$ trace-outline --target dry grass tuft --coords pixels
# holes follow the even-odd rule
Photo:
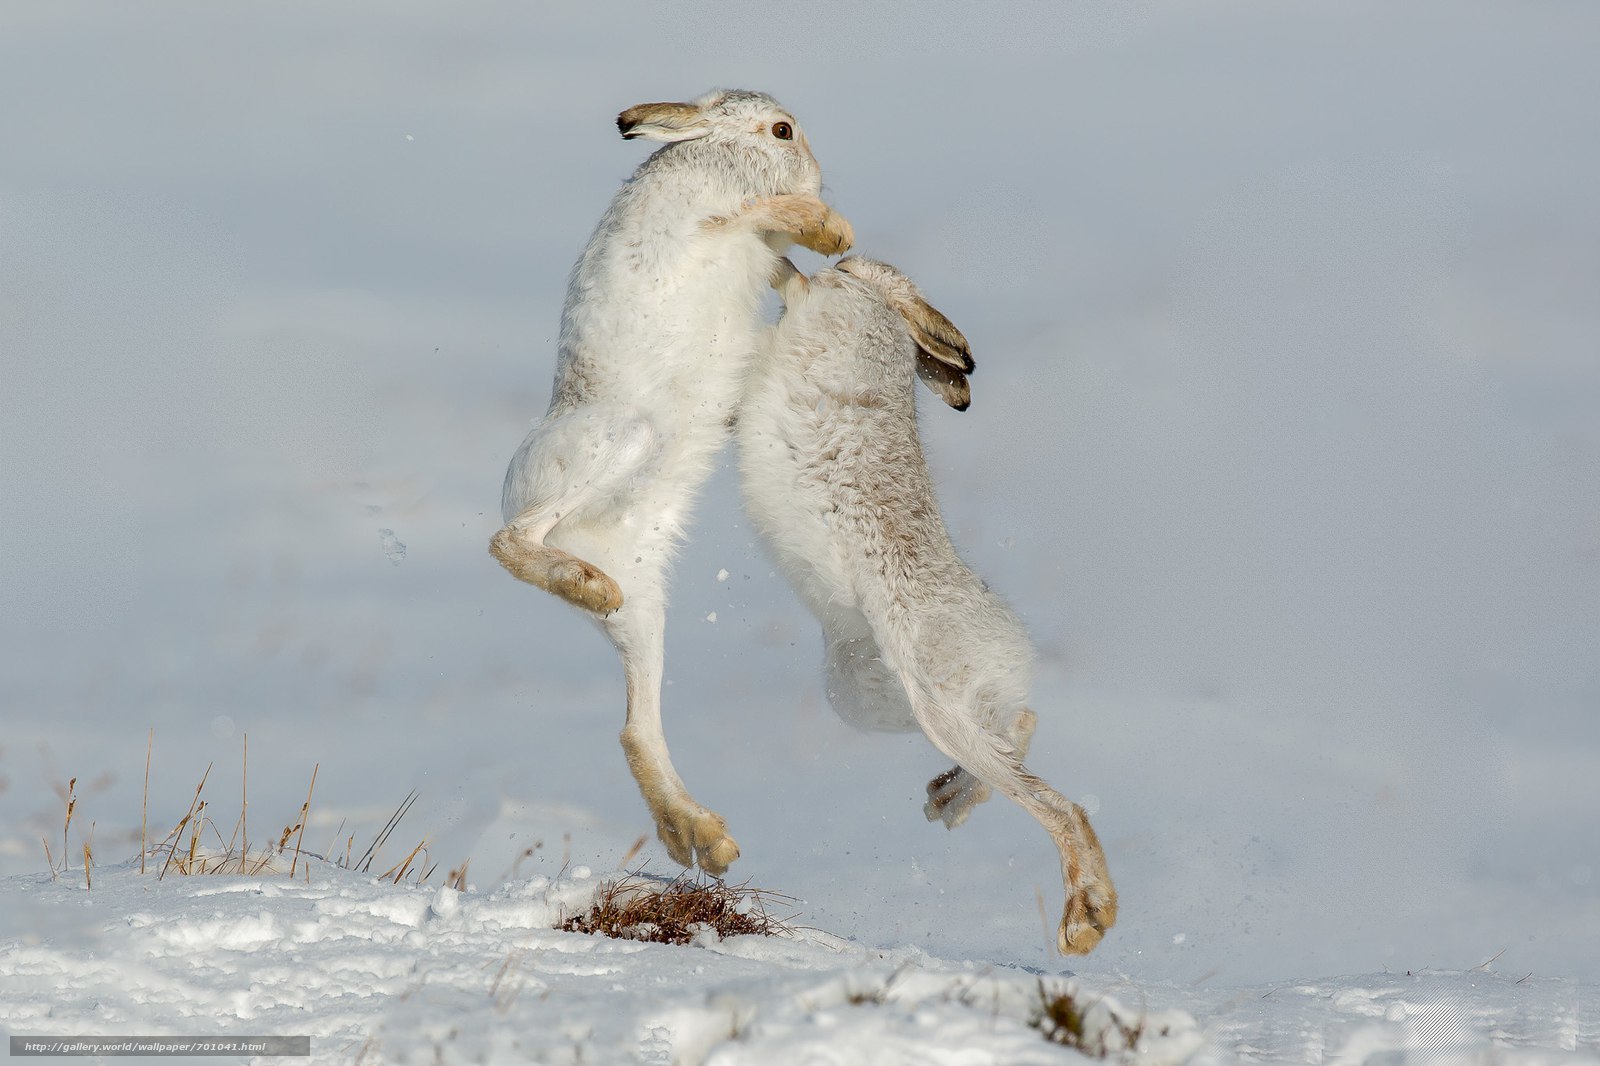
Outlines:
[[[73,777],[68,783],[64,824],[63,831],[63,860],[64,868],[70,854],[68,842],[68,836],[77,803],[75,791],[77,778]]]
[[[1039,987],[1041,1012],[1036,1025],[1050,1042],[1086,1051],[1085,1041],[1084,1010],[1071,990],[1051,996],[1041,980]]]
[[[770,901],[793,902],[789,897],[748,887],[748,882],[731,886],[717,879],[697,879],[685,874],[669,882],[635,872],[617,880],[603,883],[589,912],[567,918],[559,927],[564,930],[662,944],[687,944],[707,930],[722,938],[740,935],[775,936],[788,931],[787,919],[774,916],[767,908]]]
[[[1039,984],[1040,1007],[1031,1024],[1050,1042],[1074,1049],[1090,1057],[1103,1059],[1126,1052],[1137,1052],[1140,1040],[1145,1034],[1145,1019],[1129,1024],[1112,1015],[1104,1025],[1091,1025],[1086,1022],[1089,1012],[1098,1004],[1084,1001],[1073,988],[1053,994],[1042,979]]]
[[[148,839],[148,799],[150,766],[153,753],[153,727],[151,727],[147,742],[147,756],[145,769],[141,815],[140,846],[140,871],[142,876],[146,871],[146,858],[149,850]]]
[[[70,831],[77,805],[76,787],[78,779],[73,777],[63,792],[58,785],[56,790],[63,800],[65,807],[63,827],[61,865],[57,867],[48,839],[41,836],[49,871],[53,881],[59,880],[60,874],[70,869],[71,850],[69,840]],[[80,841],[83,846],[85,887],[92,887],[89,869],[92,858],[90,840],[84,840],[80,828]],[[91,839],[93,826],[91,822]]]
[[[309,818],[309,811],[317,775],[320,769],[320,762],[314,765],[306,800],[302,806],[297,824],[285,827],[279,842],[279,853],[283,851],[291,834],[296,834],[296,845],[289,876],[293,879],[300,857],[305,827]]]
[[[391,835],[413,806],[419,794],[413,789],[392,813],[386,823],[366,850],[361,859],[356,862],[353,868],[360,872],[370,872],[372,863]],[[419,850],[423,844],[418,844]]]
[[[320,762],[313,767],[307,794],[294,822],[286,826],[274,841],[254,851],[237,847],[244,825],[243,807],[248,798],[241,798],[241,814],[232,839],[225,840],[207,811],[211,808],[203,793],[210,771],[210,765],[197,786],[188,811],[165,839],[148,850],[161,860],[159,877],[171,872],[182,875],[228,874],[249,876],[284,875],[292,879],[299,875],[309,880],[311,859],[329,861],[302,846],[320,766]],[[392,815],[357,864],[350,861],[348,848],[344,860],[332,860],[335,866],[367,873],[397,826],[418,796],[412,791]],[[426,856],[425,838],[399,863],[380,876],[397,884],[409,881],[420,885],[427,882],[434,869],[413,866],[419,854]],[[216,846],[203,845],[208,831]]]
[[[212,814],[214,808],[204,792],[213,767],[208,765],[193,793],[184,815],[159,842],[149,832],[149,794],[154,737],[152,728],[148,737],[138,840],[140,873],[156,872],[159,880],[167,875],[286,875],[292,879],[301,873],[309,881],[312,858],[346,869],[370,872],[392,834],[419,797],[415,791],[408,794],[358,861],[352,860],[354,833],[349,837],[343,857],[318,855],[302,845],[321,764],[313,765],[306,797],[295,820],[264,845],[255,844],[248,836],[248,738],[243,741],[238,819],[229,838],[224,838]],[[86,887],[92,886],[91,871],[94,861],[93,821],[86,839],[82,828],[86,817],[79,810],[78,777],[71,778],[64,787],[54,786],[64,805],[60,859],[47,836],[41,835],[48,871],[56,881],[69,869],[74,850],[69,840],[73,824],[78,824]],[[424,837],[401,861],[380,876],[396,883],[427,884],[438,868],[428,860],[428,840]],[[451,886],[466,890],[466,862],[448,874]],[[87,786],[91,795],[114,779],[108,776]]]

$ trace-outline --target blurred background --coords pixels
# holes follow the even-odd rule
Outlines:
[[[357,851],[410,790],[420,797],[399,834],[486,889],[516,873],[616,864],[650,824],[616,743],[624,699],[614,652],[578,613],[506,577],[487,555],[505,463],[547,401],[565,276],[608,200],[646,151],[614,133],[622,107],[729,86],[769,90],[799,116],[861,251],[901,265],[967,334],[979,363],[968,414],[924,404],[927,446],[958,546],[1029,622],[1041,652],[1033,768],[1092,810],[1122,896],[1122,922],[1080,972],[1237,984],[1343,972],[1473,967],[1600,978],[1600,72],[1600,8],[1571,3],[918,5],[94,4],[57,0],[0,7],[0,873],[36,874],[71,777],[102,862],[136,853],[146,739],[154,729],[150,823],[176,824],[209,762],[212,800],[228,810],[248,733],[251,820],[291,822],[320,763],[308,848],[357,832]],[[852,734],[825,706],[817,630],[753,541],[725,463],[678,566],[668,637],[667,729],[679,770],[699,799],[725,814],[745,853],[732,875],[797,896],[806,923],[867,942],[1059,971],[1039,908],[1058,915],[1061,885],[1051,844],[1019,810],[993,801],[953,834],[922,820],[923,784],[946,764],[923,738]],[[671,871],[652,836],[642,856]]]

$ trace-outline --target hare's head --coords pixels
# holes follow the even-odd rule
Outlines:
[[[632,106],[619,115],[616,123],[624,139],[644,138],[669,143],[694,142],[692,153],[696,166],[707,167],[738,189],[761,195],[796,194],[820,195],[822,175],[801,127],[793,115],[767,94],[741,90],[715,90],[689,103],[649,103]]]
[[[951,407],[965,411],[971,398],[968,376],[975,366],[967,340],[950,320],[927,302],[913,282],[892,265],[858,256],[849,256],[837,263],[834,268],[863,282],[878,293],[886,305],[901,315],[917,348],[917,373],[924,383]]]

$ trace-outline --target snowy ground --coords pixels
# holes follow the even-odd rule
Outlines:
[[[1063,975],[1038,913],[1060,905],[1052,850],[1020,812],[992,802],[952,834],[921,819],[921,785],[944,764],[922,739],[855,735],[831,717],[818,689],[816,631],[750,539],[726,470],[711,485],[674,583],[665,716],[676,763],[697,796],[726,815],[744,853],[732,874],[793,896],[819,938],[791,944],[641,950],[537,931],[549,908],[529,881],[572,863],[611,872],[649,826],[616,744],[623,699],[613,654],[572,612],[507,579],[487,556],[505,461],[546,401],[564,276],[606,201],[643,152],[610,124],[621,107],[732,84],[769,89],[797,112],[863,251],[902,265],[972,340],[979,363],[970,413],[927,412],[924,431],[950,523],[967,557],[1025,616],[1041,648],[1034,768],[1092,809],[1122,898],[1121,922],[1074,979],[1136,1011],[1188,1011],[1203,1054],[1297,1061],[1391,1057],[1431,1017],[1468,1019],[1450,1044],[1594,1058],[1600,931],[1600,147],[1599,8],[1586,4],[925,5],[912,24],[890,6],[611,11],[589,4],[107,5],[60,0],[0,5],[0,1028],[86,1024],[113,1009],[134,1030],[285,1013],[344,1053],[378,1038],[388,1056],[431,1053],[423,1030],[456,1013],[485,1020],[454,1043],[567,1040],[549,1015],[593,1025],[596,1057],[670,1018],[652,1052],[748,1002],[763,1031],[847,1051],[853,1026],[912,1041],[992,1024],[974,1056],[1023,1037],[1032,971]],[[381,888],[334,871],[307,887],[142,882],[114,867],[136,851],[146,738],[155,729],[150,822],[175,824],[202,774],[227,832],[248,733],[251,825],[291,822],[320,763],[308,840],[369,839],[408,792],[420,795],[386,855],[426,838],[441,872],[469,859],[477,887],[451,916],[425,917],[437,888]],[[93,891],[41,874],[77,777],[72,850],[91,837],[100,866]],[[889,1004],[805,1009],[800,991],[891,974],[913,962]],[[488,986],[521,939],[548,946],[519,963],[528,983],[501,1013]],[[979,1012],[942,984],[980,977],[997,1008]],[[604,958],[616,975],[561,974],[561,960]],[[320,922],[366,948],[311,941]]]
[[[541,876],[481,892],[387,884],[317,863],[309,879],[139,876],[135,868],[102,869],[92,890],[39,877],[11,877],[3,887],[30,927],[19,941],[0,947],[0,997],[12,1033],[310,1035],[313,1061],[797,1064],[1042,1064],[1104,1057],[1149,1062],[1580,1062],[1600,1060],[1600,990],[1593,985],[1480,971],[1396,973],[1203,991],[1121,979],[1047,977],[979,960],[948,961],[911,947],[874,948],[806,928],[781,937],[704,937],[691,946],[650,944],[558,931],[560,920],[589,906],[597,880],[586,866],[555,882]],[[1046,1040],[1041,1007],[1045,993],[1071,995],[1084,1011],[1074,1050]]]

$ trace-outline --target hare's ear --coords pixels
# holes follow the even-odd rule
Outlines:
[[[693,139],[708,135],[711,129],[700,108],[690,103],[646,103],[633,106],[622,112],[617,119],[618,129],[625,140],[643,137],[654,141],[673,142]]]
[[[949,366],[964,374],[970,374],[975,366],[967,339],[948,318],[919,297],[914,297],[898,307],[918,346],[927,357]]]
[[[927,351],[919,348],[917,355],[916,369],[919,378],[949,406],[959,411],[964,411],[969,407],[971,398],[970,387],[966,374],[949,365],[930,356]]]
[[[948,318],[918,296],[899,303],[898,309],[902,315],[917,346],[917,371],[922,380],[950,406],[958,410],[966,410],[970,403],[970,387],[966,377],[976,368],[967,340]]]

